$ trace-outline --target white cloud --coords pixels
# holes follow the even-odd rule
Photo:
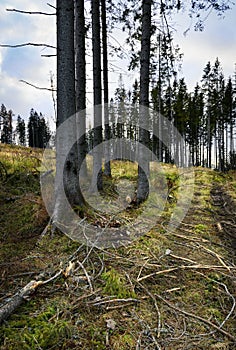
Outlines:
[[[53,106],[50,92],[46,91],[38,90],[19,82],[20,78],[40,87],[50,87],[49,71],[55,72],[55,58],[42,58],[41,54],[56,53],[52,50],[45,50],[42,48],[28,47],[15,49],[11,48],[0,48],[0,78],[1,82],[0,89],[0,103],[4,103],[8,109],[12,108],[15,115],[19,114],[23,117],[28,117],[30,109],[33,108],[49,117],[53,114]],[[55,45],[55,16],[28,15],[11,12],[6,12],[6,8],[16,8],[20,10],[33,11],[53,12],[53,9],[47,6],[47,1],[40,1],[22,0],[19,6],[19,1],[13,0],[2,0],[0,6],[0,22],[1,44],[20,44],[29,42],[40,43],[46,43],[51,45]]]
[[[188,26],[189,22],[183,15],[176,16],[176,20],[179,24],[178,31],[175,35],[176,40],[179,44],[182,52],[184,53],[183,64],[183,76],[185,76],[187,82],[191,88],[198,82],[200,82],[205,66],[209,60],[213,65],[217,56],[221,63],[226,80],[228,76],[233,74],[234,70],[234,64],[236,61],[236,33],[234,29],[235,24],[236,8],[234,5],[231,10],[226,13],[224,18],[220,18],[215,15],[209,16],[205,23],[205,28],[203,32],[194,32],[194,29],[188,32],[187,36],[182,35]]]

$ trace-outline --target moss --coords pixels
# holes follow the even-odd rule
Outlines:
[[[135,297],[135,293],[127,288],[126,284],[125,283],[124,277],[120,274],[114,269],[113,268],[103,273],[101,277],[105,283],[103,290],[104,293],[111,296],[115,296],[118,298],[124,298]]]
[[[2,328],[1,333],[1,338],[2,343],[6,349],[14,349],[31,350],[48,349],[57,343],[57,348],[63,345],[64,342],[71,337],[71,325],[67,321],[58,319],[56,316],[57,310],[55,306],[49,306],[44,311],[35,316],[27,317],[27,315],[23,316],[20,320],[18,317],[14,317],[11,321],[9,325],[5,324]]]

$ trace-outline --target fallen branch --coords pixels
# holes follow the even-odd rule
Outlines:
[[[231,334],[226,331],[220,327],[216,325],[208,320],[202,317],[191,313],[183,310],[175,306],[171,303],[157,294],[154,295],[161,300],[171,308],[187,316],[191,317],[200,321],[213,328],[230,339],[231,340],[236,343],[236,338]]]
[[[158,306],[157,303],[155,296],[145,287],[140,283],[138,281],[138,285],[145,290],[146,293],[150,296],[153,301],[157,314],[158,318],[157,323],[157,337],[160,338],[161,326],[161,314]]]
[[[123,302],[133,302],[137,303],[141,301],[140,300],[133,298],[121,299],[123,298],[119,299],[115,298],[114,299],[110,299],[106,300],[103,299],[99,301],[96,300],[91,302],[88,302],[88,304],[92,304],[94,306],[98,306],[112,303]]]
[[[201,270],[201,269],[205,270],[210,269],[208,270],[223,269],[227,269],[228,271],[236,269],[236,267],[219,265],[203,265],[197,264],[199,265],[190,265],[174,267],[168,269],[155,272],[144,276],[136,279],[139,282],[146,279],[163,274],[164,274],[178,270],[197,269]]]
[[[8,318],[15,310],[17,308],[21,305],[24,301],[29,300],[30,296],[34,293],[38,286],[42,284],[42,281],[31,281],[22,289],[18,292],[8,301],[0,308],[0,324]]]
[[[26,301],[30,300],[30,298],[36,291],[38,287],[46,284],[51,282],[57,278],[62,275],[63,270],[60,270],[60,271],[46,281],[37,281],[35,280],[31,281],[24,287],[18,292],[14,295],[4,304],[0,307],[0,324],[8,318],[20,305]]]

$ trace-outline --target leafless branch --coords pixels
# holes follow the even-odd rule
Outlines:
[[[48,6],[56,10],[56,7],[49,3],[47,3]]]
[[[56,57],[58,55],[54,54],[50,54],[52,55],[41,55],[41,57],[48,57],[46,58],[51,57]]]
[[[94,291],[91,281],[90,277],[87,271],[82,263],[78,260],[77,261],[77,262],[82,269],[87,279],[90,289],[91,293]]]
[[[160,338],[161,324],[161,314],[159,308],[157,304],[157,301],[154,295],[144,286],[140,283],[138,281],[138,285],[145,290],[146,293],[150,296],[154,303],[155,308],[157,313],[158,318],[157,323],[157,337]]]
[[[20,82],[24,83],[37,89],[42,90],[48,91],[53,92],[51,91],[56,92],[56,89],[49,88],[39,87],[24,80],[20,80]]]
[[[16,45],[0,44],[0,47],[11,48],[16,48],[28,46],[33,46],[40,47],[51,48],[56,49],[56,47],[48,44],[38,43],[34,43],[28,42],[30,43],[16,44]]]
[[[56,13],[52,13],[40,12],[28,11],[24,11],[16,9],[6,9],[6,11],[10,12],[14,12],[23,14],[38,15],[54,16],[56,15]]]
[[[96,300],[88,303],[91,304],[94,306],[98,306],[112,303],[123,302],[127,303],[128,302],[132,302],[139,303],[140,301],[140,300],[133,298],[123,298],[117,299],[119,298],[113,298],[115,299],[110,299],[106,300],[102,299],[103,300]]]
[[[234,271],[236,268],[231,266],[221,265],[204,265],[199,264],[195,265],[188,265],[184,266],[172,267],[168,269],[162,270],[146,275],[142,277],[138,277],[137,280],[139,282],[143,280],[145,280],[151,277],[169,273],[174,271],[181,270],[195,269],[198,270],[209,270],[222,269],[226,269],[229,271]]]

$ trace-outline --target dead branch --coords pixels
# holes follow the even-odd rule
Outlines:
[[[94,291],[90,277],[87,271],[84,266],[81,262],[77,260],[77,264],[78,262],[80,269],[81,267],[85,275],[89,285],[91,293]]]
[[[0,44],[0,47],[7,48],[18,48],[28,46],[33,46],[40,47],[51,48],[56,49],[56,47],[48,44],[42,43],[35,43],[30,42],[26,43],[13,45],[5,44]]]
[[[213,328],[219,332],[227,337],[234,342],[236,342],[236,338],[231,334],[226,331],[219,326],[218,326],[206,319],[202,317],[191,313],[183,310],[175,306],[159,295],[157,294],[154,295],[161,300],[171,308],[187,316],[198,320]]]
[[[174,255],[175,254],[169,254],[169,256],[175,259],[177,259],[185,261],[193,264],[198,264],[196,262],[187,258],[182,257]]]
[[[28,85],[35,88],[40,90],[44,90],[52,92],[56,92],[56,90],[51,88],[49,88],[39,87],[35,85],[24,80],[19,80],[19,81]]]
[[[154,295],[144,286],[140,283],[138,281],[138,285],[145,290],[146,293],[150,296],[154,303],[155,308],[157,312],[158,317],[157,326],[157,337],[160,338],[161,326],[161,314],[159,308],[157,304],[157,301]]]
[[[213,279],[200,272],[197,273],[202,276],[210,281],[211,281],[221,286],[225,289],[225,293],[232,299],[232,306],[229,312],[225,318],[222,322],[219,327],[222,328],[226,322],[231,316],[235,309],[236,305],[236,301],[234,297],[229,291],[227,285],[223,283]]]
[[[38,15],[54,16],[57,14],[55,13],[50,13],[42,12],[28,11],[24,11],[16,9],[6,9],[6,11],[10,12],[14,12],[23,14]]]
[[[18,292],[8,301],[0,308],[0,324],[8,318],[15,310],[17,308],[21,305],[24,301],[29,300],[30,296],[34,293],[38,286],[42,284],[42,281],[31,281],[22,289]]]
[[[56,10],[56,7],[49,3],[47,3],[48,6]]]
[[[55,54],[50,54],[46,55],[41,55],[41,57],[46,57],[47,58],[54,57],[58,56]]]
[[[198,244],[199,247],[204,250],[208,253],[211,254],[211,255],[216,257],[222,265],[223,266],[229,270],[227,271],[230,271],[228,266],[227,266],[223,260],[223,257],[218,254],[217,253],[213,251],[208,248],[205,247],[200,244]]]
[[[110,299],[106,300],[103,299],[99,301],[97,300],[90,302],[88,303],[91,304],[94,306],[98,306],[106,304],[114,303],[119,302],[127,302],[125,303],[130,302],[140,302],[140,300],[133,298],[121,299],[117,299],[118,298],[114,299]]]
[[[195,265],[186,265],[182,266],[174,267],[168,269],[155,272],[152,273],[136,279],[139,282],[148,278],[164,274],[178,270],[194,269],[201,270],[201,269],[206,270],[225,269],[229,270],[227,271],[236,270],[236,267],[219,265],[204,265],[199,264]]]
[[[24,287],[18,292],[14,295],[8,300],[0,308],[0,324],[8,318],[23,302],[30,300],[30,298],[36,291],[38,287],[47,284],[51,282],[57,278],[62,275],[63,270],[60,270],[60,271],[50,278],[44,281],[38,280],[40,281],[33,280],[31,281]]]
[[[227,221],[222,221],[219,223],[217,224],[224,224],[229,225],[235,228],[236,226],[234,223]]]

